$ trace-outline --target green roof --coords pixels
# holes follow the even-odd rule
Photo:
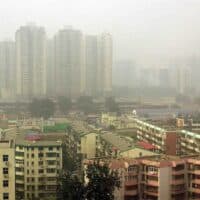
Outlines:
[[[45,126],[43,127],[43,131],[44,133],[55,132],[65,132],[68,127],[70,127],[70,125],[66,123],[58,123],[52,126]]]

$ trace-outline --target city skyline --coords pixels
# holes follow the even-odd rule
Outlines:
[[[81,30],[74,29],[71,27],[67,27],[58,31],[51,39],[47,38],[45,28],[32,23],[18,28],[15,34],[15,41],[5,42],[1,42],[0,61],[0,66],[1,74],[0,81],[1,95],[4,99],[9,98],[31,99],[35,98],[64,96],[76,99],[83,95],[89,95],[94,97],[98,97],[107,95],[111,95],[112,89],[112,72],[113,54],[112,47],[113,49],[112,36],[108,33],[104,33],[94,36],[84,35]],[[91,37],[96,37],[96,45],[90,51],[90,40],[86,39]],[[93,74],[95,68],[96,68],[95,79],[92,78]],[[97,59],[90,67],[92,59]],[[93,87],[93,93],[90,88],[90,87]],[[8,46],[11,50],[8,51]]]
[[[186,55],[195,56],[199,56],[199,40],[200,28],[198,23],[200,2],[196,0],[186,0],[182,1],[176,0],[153,0],[149,1],[143,0],[140,1],[136,0],[114,1],[113,0],[97,2],[86,0],[83,2],[79,0],[67,2],[60,0],[59,3],[54,0],[45,0],[41,2],[38,0],[34,1],[28,0],[29,1],[22,0],[19,4],[10,0],[5,2],[0,9],[1,29],[0,38],[3,39],[9,37],[13,38],[12,32],[16,30],[18,26],[27,22],[35,22],[45,27],[50,37],[65,25],[71,25],[87,34],[90,33],[95,34],[106,31],[112,34],[115,42],[114,51],[114,59],[129,59],[133,58],[142,65],[162,63],[168,58],[179,57]]]

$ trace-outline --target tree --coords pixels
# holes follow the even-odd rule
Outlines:
[[[115,131],[116,129],[117,128],[113,125],[109,125],[108,130],[111,131]]]
[[[119,112],[119,107],[114,98],[113,97],[109,97],[105,99],[105,107],[106,111],[111,112]]]
[[[42,117],[46,119],[47,119],[54,114],[54,111],[55,107],[53,102],[49,99],[34,99],[29,105],[29,110],[32,116],[34,117],[38,117],[38,118]]]
[[[68,172],[68,173],[63,175],[61,179],[61,183],[62,185],[60,186],[61,190],[62,191],[58,190],[58,196],[59,194],[62,196],[61,199],[66,200],[114,200],[114,191],[115,189],[120,187],[120,180],[117,172],[109,169],[108,165],[106,164],[102,164],[99,162],[94,162],[93,164],[89,164],[86,171],[86,176],[88,180],[89,181],[85,184],[75,175],[69,175],[73,173]]]
[[[113,200],[114,198],[114,192],[115,188],[119,188],[120,186],[120,181],[118,175],[118,174],[116,171],[110,170],[107,164],[101,164],[100,162],[96,162],[92,164],[89,164],[87,169],[86,172],[86,176],[88,179],[89,180],[85,190],[85,196],[87,200]]]
[[[63,114],[67,114],[71,108],[72,107],[72,103],[70,98],[61,96],[61,97],[58,98],[58,103],[59,109]]]
[[[77,104],[78,108],[82,111],[87,114],[88,113],[95,112],[96,108],[95,110],[95,107],[92,97],[88,96],[82,96],[78,99]]]
[[[70,173],[66,173],[68,174],[64,174],[61,180],[61,191],[58,190],[58,194],[62,200],[84,200],[84,192],[85,188],[84,185],[76,175],[70,175]]]

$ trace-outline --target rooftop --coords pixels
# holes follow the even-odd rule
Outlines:
[[[124,151],[130,149],[130,147],[134,146],[133,145],[131,141],[130,140],[130,139],[125,138],[127,137],[120,136],[117,134],[109,132],[107,132],[103,134],[100,136],[114,147],[119,150],[122,151]]]
[[[124,158],[137,158],[147,156],[153,156],[157,155],[156,153],[149,151],[139,148],[135,147],[135,148],[130,149],[120,153],[120,155]]]
[[[47,135],[45,138],[45,134],[36,134],[36,135],[41,137],[37,137],[35,141],[33,136],[31,139],[27,139],[27,134],[21,134],[17,136],[16,141],[15,140],[16,145],[25,146],[49,146],[47,147],[52,146],[61,146],[62,142],[62,141],[55,137],[55,139],[58,139],[56,140],[48,139]]]
[[[11,148],[15,147],[14,146],[13,144],[14,144],[12,140],[0,140],[0,149]]]

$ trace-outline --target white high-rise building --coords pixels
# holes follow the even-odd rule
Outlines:
[[[87,35],[85,38],[85,57],[86,75],[86,80],[85,78],[86,84],[86,89],[85,91],[86,95],[93,96],[97,96],[97,90],[98,82],[97,84],[98,76],[98,38],[99,37],[95,36]]]
[[[43,27],[39,27],[31,24],[32,25],[23,26],[18,29],[16,33],[16,50],[17,82],[17,95],[25,99],[29,99],[35,97],[43,97],[46,93],[46,36],[45,31]]]
[[[86,73],[86,94],[93,96],[103,96],[110,95],[112,91],[112,63],[113,65],[112,58],[112,38],[110,34],[101,34],[103,35],[95,36],[86,36],[85,41],[85,51]]]
[[[82,34],[79,30],[75,30],[71,28],[67,28],[60,30],[56,35],[54,39],[55,43],[55,85],[56,83],[55,92],[56,96],[65,96],[73,98],[75,98],[79,97],[84,90],[85,86],[85,76],[84,78],[85,72],[84,49],[84,39]]]
[[[0,42],[0,97],[5,99],[7,98],[11,99],[10,98],[14,97],[16,81],[15,76],[16,69],[15,66],[15,43],[12,41],[4,41]]]
[[[112,91],[112,69],[113,61],[112,42],[112,37],[110,34],[106,33],[105,33],[100,36],[99,35],[98,44],[99,51],[98,60],[99,58],[98,65],[98,88],[97,86],[98,92],[99,94],[108,95],[110,95]]]
[[[47,86],[47,96],[50,97],[54,97],[55,95],[55,68],[56,70],[55,65],[55,43],[53,39],[51,39],[47,41],[47,55],[46,70],[47,76],[46,74],[47,80],[46,78],[47,84],[46,82]]]

